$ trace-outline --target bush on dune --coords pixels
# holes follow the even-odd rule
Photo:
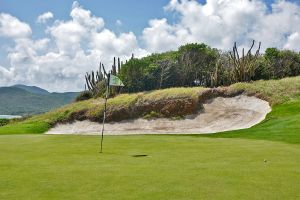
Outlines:
[[[8,124],[9,123],[9,119],[0,119],[0,127]]]
[[[93,98],[93,96],[92,92],[88,91],[84,91],[82,92],[77,96],[75,100],[76,102],[79,101],[87,100]]]

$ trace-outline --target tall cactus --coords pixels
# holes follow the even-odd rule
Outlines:
[[[114,57],[112,68],[112,74],[115,75],[117,74],[116,67],[116,58]]]
[[[100,62],[98,71],[93,72],[95,71],[91,71],[91,73],[86,72],[85,79],[86,83],[85,84],[85,90],[87,90],[87,89],[93,93],[93,95],[98,95],[101,90],[101,88],[99,88],[99,83],[105,81],[106,83],[108,75],[105,69],[104,64]],[[118,58],[118,65],[117,67],[116,64],[116,57],[114,57],[114,59],[111,72],[113,75],[117,75],[117,73],[119,73],[121,69],[121,65],[120,58]],[[118,66],[118,71],[117,72],[117,68]]]
[[[94,96],[95,95],[99,93],[99,91],[98,85],[101,81],[105,80],[105,74],[102,73],[101,68],[101,66],[106,74],[104,67],[104,66],[100,61],[99,69],[100,70],[96,71],[96,74],[93,70],[91,73],[86,72],[85,78],[86,82],[86,84],[85,84],[88,90],[92,92]]]
[[[118,73],[120,73],[121,69],[121,64],[119,56],[118,58]]]
[[[253,76],[254,76],[255,70],[255,63],[259,54],[260,49],[261,45],[261,42],[259,42],[259,46],[254,55],[252,55],[252,50],[254,46],[255,42],[255,40],[253,40],[252,44],[246,55],[245,56],[245,51],[243,47],[242,51],[242,55],[241,59],[235,42],[233,47],[233,51],[228,53],[230,53],[230,59],[233,66],[233,78],[235,82],[245,82],[250,81]]]

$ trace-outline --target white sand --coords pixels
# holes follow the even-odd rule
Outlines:
[[[204,110],[195,115],[191,115],[181,120],[172,120],[163,118],[150,120],[141,119],[129,120],[125,120],[120,122],[108,123],[105,124],[105,135],[117,135],[140,134],[198,134],[213,133],[231,130],[243,129],[248,128],[262,121],[271,110],[268,102],[254,97],[250,97],[243,95],[233,97],[231,98],[225,98],[219,97],[209,101],[204,104]],[[71,124],[59,124],[50,130],[45,134],[74,134],[91,135],[100,134],[102,128],[102,124],[88,121],[77,121]]]

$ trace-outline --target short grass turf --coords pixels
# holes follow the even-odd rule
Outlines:
[[[259,140],[252,140],[228,138],[210,138],[186,136],[110,136],[105,138],[103,155],[99,153],[99,137],[93,136],[65,136],[43,135],[2,135],[0,141],[1,150],[0,155],[0,199],[137,199],[288,199],[300,199],[300,193],[300,150],[299,145]],[[135,157],[135,155],[148,155],[143,157]]]

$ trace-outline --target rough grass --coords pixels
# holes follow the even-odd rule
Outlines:
[[[167,99],[186,98],[197,98],[199,93],[204,90],[206,89],[202,87],[198,87],[188,88],[181,87],[179,88],[175,88],[163,89],[149,92],[145,92],[143,96],[142,95],[142,100],[147,101],[158,101]]]
[[[250,83],[237,83],[229,87],[231,87],[235,89],[241,89],[245,91],[249,94],[254,94],[269,101],[271,105],[274,105],[286,102],[293,99],[298,97],[300,93],[300,76],[296,76],[298,77],[291,77],[278,80],[274,80],[262,81],[264,80],[257,81]]]
[[[100,121],[103,114],[104,104],[104,100],[101,98],[97,98],[73,103],[44,114],[34,116],[22,122],[13,122],[9,125],[0,127],[0,134],[38,133],[42,133],[58,122],[66,122],[71,121],[79,115],[84,115],[84,119],[91,119],[95,121]],[[269,101],[271,105],[277,105],[294,99],[300,96],[300,76],[297,77],[286,78],[279,80],[257,81],[249,83],[238,83],[222,89],[235,91],[242,90],[249,95],[255,95],[261,98]],[[119,110],[123,110],[128,111],[136,102],[142,102],[145,104],[149,104],[167,100],[172,100],[188,98],[197,101],[197,98],[201,98],[201,95],[210,89],[199,87],[195,87],[193,88],[172,88],[153,91],[130,94],[122,94],[114,98],[108,99],[108,109],[112,111]],[[148,113],[142,113],[140,117],[144,116]],[[26,130],[22,128],[26,126]]]
[[[19,122],[11,123],[5,126],[0,127],[0,135],[3,134],[32,134],[43,133],[49,130],[50,126],[48,123],[41,121],[35,121],[31,120],[29,121],[27,120],[23,122]]]

